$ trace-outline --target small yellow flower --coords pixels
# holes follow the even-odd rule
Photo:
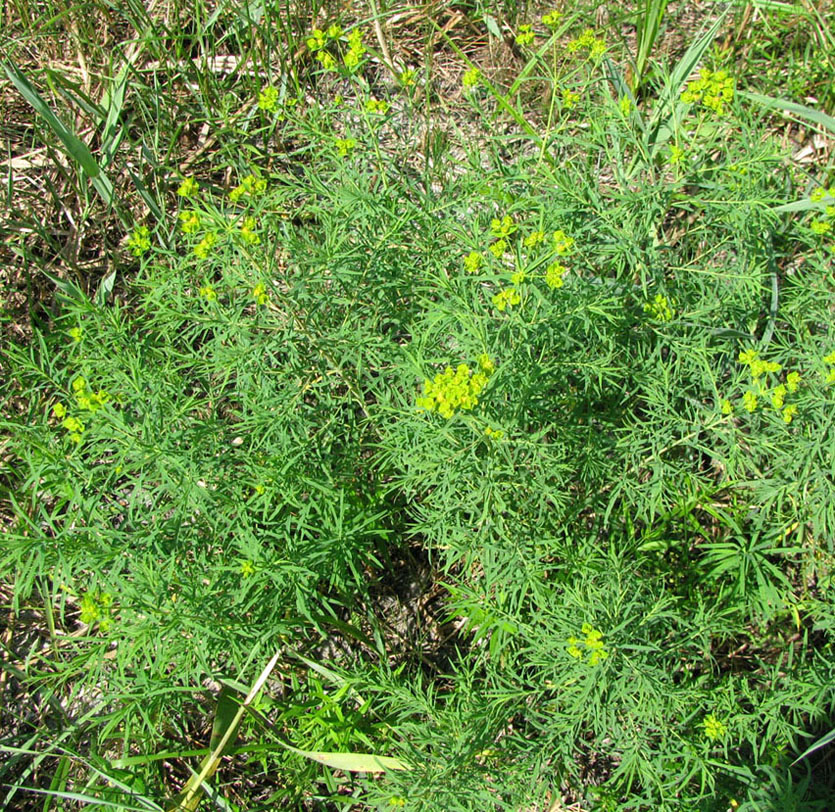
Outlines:
[[[670,146],[669,163],[673,165],[681,164],[685,158],[685,150],[679,146],[674,144]]]
[[[82,328],[78,327],[73,327],[68,330],[68,334],[74,341],[78,342],[82,340],[83,336],[83,332]]]
[[[563,256],[568,255],[572,250],[575,244],[574,238],[566,235],[566,234],[562,229],[554,231],[553,235],[554,249],[558,256]]]
[[[320,29],[314,29],[311,36],[306,41],[308,49],[315,52],[325,47],[325,33]]]
[[[66,416],[66,408],[63,404],[59,402],[54,405],[52,410],[53,414],[56,418],[61,419]]]
[[[709,714],[704,718],[702,723],[705,736],[713,742],[725,736],[727,732],[727,726],[713,714]]]
[[[337,24],[333,24],[327,29],[326,36],[330,39],[335,40],[340,38],[343,33],[341,26]]]
[[[331,54],[326,51],[319,51],[316,55],[316,59],[321,63],[322,67],[325,71],[332,71],[336,69],[336,60]]]
[[[279,94],[278,89],[268,84],[260,91],[258,99],[258,108],[264,111],[273,113],[277,112]]]
[[[509,245],[506,239],[500,239],[495,242],[489,246],[490,252],[498,259],[502,257],[504,253],[508,250]]]
[[[483,353],[478,356],[477,360],[480,370],[487,376],[491,375],[495,370],[495,362],[492,361],[487,353]]]
[[[787,424],[791,423],[793,418],[798,412],[798,407],[794,404],[789,404],[782,412],[784,422]]]
[[[517,271],[511,275],[511,283],[515,286],[519,286],[525,281],[526,277],[526,273],[523,271]]]
[[[832,230],[832,224],[823,220],[815,220],[811,222],[810,227],[813,233],[817,235],[823,235]]]
[[[184,198],[189,198],[195,195],[199,190],[199,185],[191,176],[183,180],[177,191],[177,195]]]
[[[831,365],[835,365],[835,351],[833,351],[833,352],[823,358],[824,362]]]
[[[492,299],[493,303],[500,312],[504,312],[506,308],[519,304],[521,300],[520,294],[516,288],[511,287],[501,291],[494,295]]]
[[[481,80],[481,71],[476,68],[471,68],[464,73],[462,81],[463,87],[466,89],[471,89],[477,86]]]
[[[722,399],[721,404],[721,411],[723,415],[731,415],[733,412],[733,407],[729,399]]]
[[[194,248],[193,252],[198,259],[206,260],[211,250],[217,242],[217,235],[212,232],[208,232],[203,238]]]
[[[577,659],[582,659],[583,655],[583,651],[578,645],[580,641],[576,638],[572,636],[568,638],[568,644],[567,651],[569,655]]]
[[[629,116],[633,109],[633,104],[629,96],[623,96],[619,99],[618,106],[619,110],[622,116],[627,117]]]
[[[389,102],[377,100],[372,98],[367,100],[365,103],[365,110],[370,113],[384,114],[388,112],[389,108]]]
[[[242,577],[245,578],[251,577],[255,572],[254,564],[250,561],[245,561],[241,563],[240,570]]]
[[[470,273],[477,273],[483,265],[484,259],[481,253],[472,250],[465,258],[464,261],[465,269]]]
[[[347,157],[349,153],[355,149],[356,145],[356,140],[352,138],[346,138],[342,139],[337,139],[335,143],[340,157]]]
[[[564,283],[563,277],[567,270],[565,266],[558,262],[554,262],[546,269],[545,281],[549,288],[556,289],[563,287]]]
[[[257,224],[254,217],[246,217],[243,222],[240,232],[242,240],[249,245],[256,245],[260,243],[260,236],[255,231]]]
[[[494,237],[500,239],[508,237],[518,229],[511,215],[506,215],[500,219],[496,218],[492,219],[491,224],[491,232]]]
[[[591,59],[600,59],[606,51],[607,47],[604,39],[597,38],[591,46],[589,52]]]
[[[127,244],[134,256],[139,257],[146,253],[151,247],[149,227],[143,226],[135,228]]]
[[[75,417],[69,416],[64,418],[61,425],[69,432],[82,433],[85,428],[82,422]]]
[[[543,231],[534,231],[524,239],[524,246],[528,248],[533,248],[545,241],[545,235]]]
[[[785,396],[787,391],[787,387],[781,384],[774,388],[771,399],[772,405],[775,409],[779,410],[783,408]]]
[[[408,69],[401,72],[398,77],[400,84],[404,87],[411,87],[415,85],[416,81],[416,71],[412,69]]]
[[[252,295],[255,299],[258,305],[265,305],[268,301],[269,298],[266,290],[266,286],[262,283],[258,283],[252,290]]]
[[[744,393],[743,398],[743,404],[745,409],[749,412],[753,412],[757,409],[758,401],[756,394],[752,391],[749,390]]]
[[[644,303],[643,307],[643,311],[656,321],[667,322],[672,320],[674,313],[671,304],[667,298],[661,294],[657,294],[651,302]]]
[[[264,178],[257,178],[254,174],[250,174],[243,178],[240,184],[229,192],[229,197],[231,202],[235,203],[245,196],[255,197],[265,192],[268,184]]]
[[[535,35],[530,24],[524,24],[519,26],[518,32],[515,38],[516,43],[521,46],[527,46],[532,44],[535,39]]]
[[[563,107],[568,110],[574,109],[580,100],[579,94],[567,88],[561,89],[562,103]]]
[[[205,285],[207,286],[202,286],[199,290],[199,295],[204,298],[208,301],[212,302],[217,301],[217,294],[214,288],[210,285]]]
[[[201,223],[198,212],[193,210],[180,212],[179,217],[182,233],[189,234],[195,233],[200,230]]]
[[[794,371],[788,373],[786,377],[786,387],[790,393],[794,393],[798,388],[801,380],[801,376],[798,372]]]
[[[553,29],[557,27],[562,16],[562,13],[556,10],[552,10],[542,16],[542,23],[547,27]]]

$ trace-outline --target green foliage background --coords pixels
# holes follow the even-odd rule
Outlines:
[[[56,279],[55,308],[38,315],[30,342],[5,345],[5,496],[13,518],[0,547],[17,612],[38,601],[49,607],[52,640],[14,676],[43,702],[60,698],[64,719],[56,731],[16,712],[20,737],[2,742],[12,759],[1,771],[10,800],[49,764],[52,793],[74,791],[120,809],[137,795],[151,809],[179,788],[156,754],[180,763],[206,744],[216,685],[244,694],[275,650],[283,652],[275,678],[241,727],[240,754],[220,770],[224,808],[556,809],[559,796],[599,809],[823,809],[832,789],[827,770],[788,767],[813,734],[828,730],[832,708],[833,360],[831,231],[821,232],[830,198],[808,199],[827,179],[798,173],[773,135],[770,115],[737,94],[723,117],[679,101],[671,69],[658,64],[637,100],[620,76],[615,55],[570,57],[556,35],[529,50],[510,91],[484,79],[462,99],[470,131],[427,149],[435,100],[414,88],[346,74],[338,81],[314,72],[312,90],[283,85],[277,110],[251,109],[245,131],[217,157],[238,182],[253,172],[267,190],[230,202],[228,178],[208,167],[193,198],[168,196],[163,218],[147,218],[151,247],[92,292],[72,278]],[[376,599],[406,556],[429,563],[448,641],[427,653],[396,638]],[[415,406],[425,379],[486,354],[496,366],[476,407],[447,419]],[[286,743],[304,750],[395,755],[411,768],[367,779],[332,770],[286,750]],[[545,283],[558,229],[574,239],[561,288]],[[800,373],[791,420],[770,402],[789,371]],[[602,634],[604,660],[570,650],[585,624]],[[754,380],[738,356],[749,349],[782,368]],[[493,256],[495,220],[510,215],[515,225],[506,254]],[[685,55],[721,68],[708,32]],[[77,443],[54,412],[56,403],[85,425]],[[199,212],[199,233],[183,235],[177,210]],[[499,311],[492,297],[511,286],[521,302]],[[218,240],[204,259],[193,248],[209,232]],[[787,214],[777,207],[803,199],[810,213]],[[101,405],[84,409],[77,395],[100,393]],[[389,110],[369,113],[365,102],[385,96]],[[463,263],[473,250],[484,258],[474,274]],[[578,88],[579,108],[555,90]],[[744,392],[757,392],[757,409],[745,409]],[[708,736],[708,716],[720,721],[721,734]],[[241,229],[253,217],[258,241]],[[338,657],[323,641],[344,643]]]

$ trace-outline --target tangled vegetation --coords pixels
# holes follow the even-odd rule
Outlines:
[[[6,171],[36,177],[44,199],[11,189],[3,242],[9,258],[3,316],[2,641],[0,805],[10,809],[308,810],[824,810],[835,792],[826,749],[834,705],[835,364],[833,96],[808,106],[816,82],[831,85],[835,34],[824,14],[771,3],[716,8],[697,22],[657,1],[595,17],[592,9],[452,4],[442,10],[316,8],[197,0],[195,8],[107,8],[107,28],[119,47],[95,48],[95,22],[32,4],[6,54],[7,92],[24,105]],[[40,32],[61,32],[84,65],[96,63],[103,81],[26,62]],[[801,139],[814,136],[819,160],[804,163]],[[23,145],[45,143],[49,160],[37,164]],[[779,84],[762,68],[783,59]]]

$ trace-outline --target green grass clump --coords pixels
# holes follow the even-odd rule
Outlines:
[[[31,339],[4,346],[4,491],[10,519],[0,545],[14,613],[43,614],[42,643],[7,647],[10,677],[37,702],[44,719],[13,708],[1,775],[7,802],[28,803],[27,788],[47,793],[47,805],[84,802],[107,808],[349,809],[480,810],[557,809],[562,801],[590,809],[823,809],[832,779],[791,763],[830,722],[833,707],[832,578],[835,331],[832,326],[833,178],[794,170],[763,109],[740,95],[739,78],[710,53],[722,16],[669,67],[648,64],[666,5],[646,4],[639,70],[630,86],[620,68],[627,57],[575,17],[517,21],[515,76],[476,66],[453,39],[446,42],[462,63],[454,118],[442,119],[429,70],[375,71],[372,29],[334,23],[311,31],[295,89],[265,79],[209,164],[171,173],[154,207],[122,226],[115,271],[86,286],[78,276],[57,278],[51,308],[34,313]],[[234,43],[247,36],[239,15],[224,30]],[[417,618],[405,624],[393,616],[405,603]]]

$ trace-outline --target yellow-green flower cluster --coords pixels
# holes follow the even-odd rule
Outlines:
[[[570,656],[582,661],[588,654],[588,664],[595,667],[601,660],[608,658],[609,654],[602,640],[603,634],[600,630],[596,629],[589,623],[584,623],[581,629],[584,638],[569,637],[567,651]]]
[[[530,24],[521,24],[515,38],[516,43],[521,46],[527,46],[532,44],[535,39],[535,34]]]
[[[80,342],[83,337],[83,332],[82,328],[78,327],[73,327],[68,330],[68,335],[76,342]]]
[[[476,68],[471,68],[464,73],[462,81],[463,87],[466,89],[471,89],[477,86],[481,80],[481,71]]]
[[[823,235],[829,233],[832,229],[832,224],[831,220],[835,218],[835,205],[831,204],[826,204],[824,211],[826,219],[817,219],[812,220],[810,227],[814,234]],[[828,189],[821,187],[816,188],[810,195],[810,200],[815,203],[819,203],[827,199],[835,202],[835,186]]]
[[[258,305],[266,305],[269,299],[267,292],[266,287],[263,283],[257,283],[252,290],[252,295]]]
[[[310,37],[307,38],[306,42],[308,49],[316,55],[316,59],[320,62],[325,70],[331,70],[335,68],[335,59],[326,49],[328,42],[338,40],[342,35],[342,28],[338,25],[334,24],[329,27],[326,32],[320,29],[314,29]]]
[[[545,239],[545,235],[543,231],[539,230],[533,232],[526,237],[523,242],[525,247],[531,249],[543,243]]]
[[[554,251],[559,256],[565,256],[571,253],[575,244],[574,238],[566,235],[564,231],[560,229],[553,232]]]
[[[82,435],[85,429],[84,425],[78,418],[66,415],[66,407],[60,402],[53,405],[53,415],[58,419],[62,419],[61,426],[68,432],[68,436],[70,440],[76,443],[80,443],[82,439]]]
[[[207,259],[211,251],[217,243],[217,235],[213,232],[209,232],[193,247],[193,252],[198,259],[203,260]]]
[[[267,85],[260,91],[258,99],[258,108],[266,112],[276,113],[278,109],[278,103],[279,93],[278,89],[271,85]]]
[[[563,287],[564,283],[563,277],[567,270],[565,266],[558,262],[554,262],[548,266],[545,276],[545,281],[548,287],[553,290]]]
[[[145,226],[140,226],[135,228],[130,237],[127,244],[134,256],[139,257],[148,251],[151,246],[149,229]]]
[[[580,98],[578,93],[567,88],[561,88],[562,104],[563,108],[567,110],[571,110],[575,108],[579,102]]]
[[[498,260],[510,248],[509,237],[517,230],[517,226],[510,215],[506,215],[500,219],[495,217],[491,222],[491,234],[495,241],[489,246],[489,250]]]
[[[606,45],[605,40],[596,37],[593,29],[589,28],[583,31],[580,36],[570,41],[567,45],[567,49],[569,53],[574,53],[585,49],[593,59],[598,59],[606,52]]]
[[[496,441],[501,440],[504,436],[504,431],[500,429],[494,429],[488,425],[484,430],[485,436],[491,439]]]
[[[267,187],[267,181],[262,178],[257,178],[254,174],[250,174],[243,178],[240,184],[230,191],[229,196],[230,201],[235,203],[245,196],[251,197],[255,197],[264,193]]]
[[[413,69],[408,69],[401,72],[397,78],[402,87],[411,87],[415,85],[416,81],[416,71]]]
[[[182,181],[177,190],[177,196],[184,198],[189,198],[197,194],[199,187],[198,183],[191,176]]]
[[[504,312],[509,307],[520,304],[521,298],[519,291],[516,287],[509,287],[495,294],[492,298],[492,302],[500,312]]]
[[[417,398],[417,407],[430,412],[437,412],[443,417],[449,419],[458,411],[472,410],[478,403],[478,397],[487,385],[489,377],[495,369],[495,364],[485,353],[478,358],[478,371],[474,371],[466,364],[459,364],[456,369],[448,366],[432,380],[426,379],[423,385],[423,395]]]
[[[337,148],[340,157],[346,157],[356,148],[356,140],[352,138],[341,138],[336,140],[335,144]]]
[[[786,424],[791,423],[799,408],[794,404],[785,404],[786,395],[797,392],[802,379],[800,373],[793,371],[787,374],[784,382],[769,386],[768,376],[778,374],[782,369],[782,364],[760,358],[758,351],[751,349],[740,351],[738,358],[739,363],[747,366],[751,381],[750,388],[743,394],[742,401],[743,408],[751,414],[758,409],[760,398],[768,399],[775,410],[780,411]],[[723,405],[723,413],[730,414],[732,409]]]
[[[720,115],[724,114],[724,105],[733,99],[734,93],[734,79],[724,70],[714,72],[704,67],[700,72],[700,78],[688,83],[686,88],[681,95],[681,101],[688,104],[700,104]]]
[[[71,386],[75,400],[78,409],[93,414],[101,408],[111,400],[111,395],[104,390],[93,391],[89,389],[86,379],[78,375],[72,382]],[[61,425],[68,433],[68,438],[75,443],[80,443],[83,439],[82,435],[85,430],[85,424],[77,417],[68,414],[66,405],[58,401],[53,407],[52,412],[54,417],[62,421]]]
[[[240,229],[240,236],[244,243],[251,245],[256,245],[260,243],[260,237],[255,231],[257,225],[255,217],[245,217]]]
[[[362,43],[363,32],[358,28],[351,31],[348,37],[349,48],[343,58],[344,63],[349,69],[353,69],[357,67],[366,51],[366,49]]]
[[[835,352],[833,352],[823,358],[823,361],[830,367],[827,371],[827,376],[825,380],[825,384],[835,384]]]
[[[201,224],[199,213],[193,210],[187,210],[179,213],[180,226],[183,233],[188,234],[195,233],[200,230]]]
[[[366,112],[386,115],[390,107],[389,102],[378,100],[372,98],[365,101],[365,108]]]
[[[477,273],[482,268],[484,261],[483,255],[476,251],[472,251],[464,258],[464,266],[468,273]]]
[[[89,389],[87,381],[83,377],[79,376],[72,381],[72,389],[78,408],[84,411],[95,413],[113,398],[107,391],[101,389],[95,392]]]
[[[727,726],[713,714],[709,714],[703,719],[702,724],[706,738],[712,741],[715,741],[725,736],[727,732]]]
[[[113,600],[113,596],[108,593],[94,593],[88,592],[83,595],[80,606],[80,621],[88,625],[98,622],[100,630],[104,632],[108,631],[112,623],[112,615],[111,615]]]
[[[668,322],[672,320],[674,313],[670,302],[666,297],[661,294],[656,294],[653,300],[645,302],[643,306],[643,311],[651,318],[656,321],[663,322]]]
[[[542,22],[547,28],[553,29],[557,27],[562,16],[562,13],[556,10],[552,10],[542,16]]]
[[[213,286],[209,285],[206,285],[199,288],[199,295],[204,298],[209,302],[213,302],[217,301],[218,297],[216,292]]]

